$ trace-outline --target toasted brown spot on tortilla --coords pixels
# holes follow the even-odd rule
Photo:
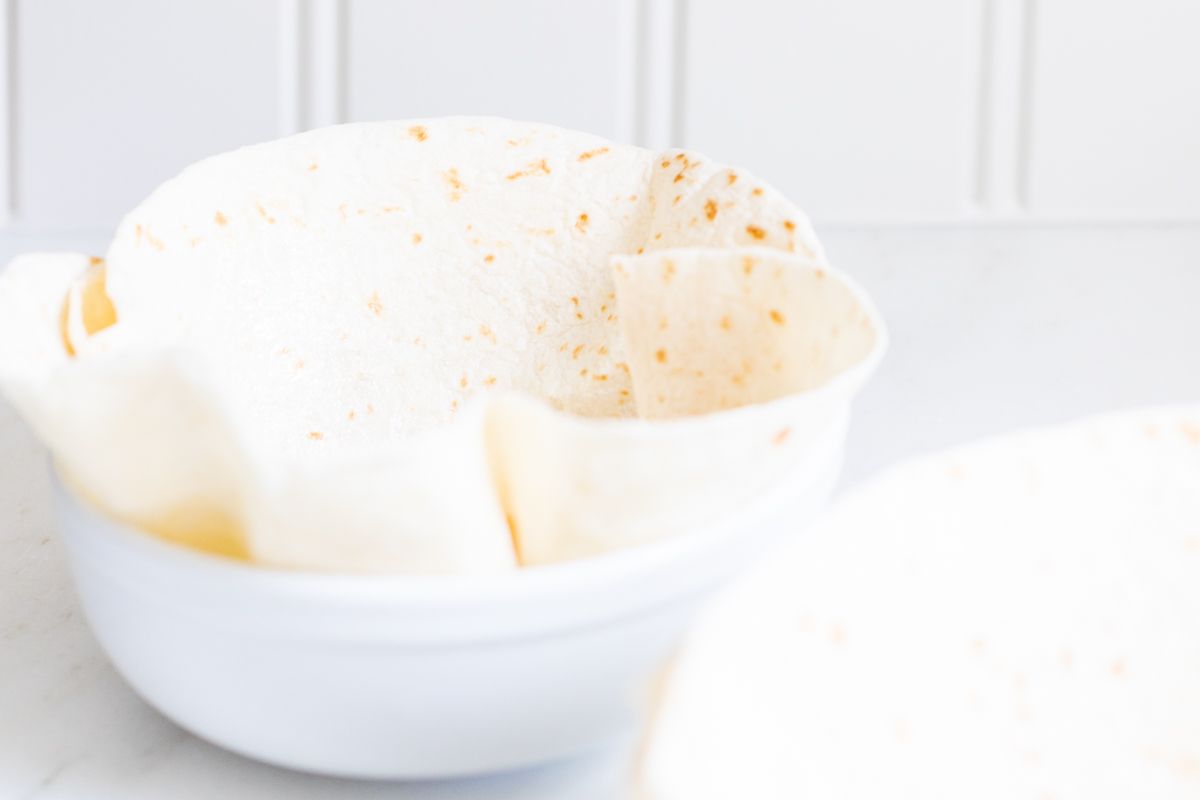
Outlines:
[[[546,322],[542,321],[536,326],[535,331],[538,335],[544,332],[546,328]]]
[[[357,416],[357,412],[353,409],[350,409],[347,414],[347,421],[351,421],[355,420]]]
[[[824,270],[820,269],[815,269],[813,272],[814,278],[821,279],[825,278],[826,274]]]
[[[452,167],[442,173],[443,180],[447,183],[450,188],[448,196],[452,202],[456,202],[460,200],[466,188],[459,175],[457,168]]]
[[[577,160],[581,162],[589,160],[596,156],[609,152],[609,147],[601,147],[596,149],[584,152],[579,155]]]
[[[422,234],[418,233],[414,233],[412,236],[412,244],[419,244],[422,242],[423,238]]]
[[[755,239],[760,240],[764,239],[766,236],[766,231],[759,227],[752,225],[748,225],[745,229],[748,234]]]
[[[496,376],[487,376],[483,382],[485,386],[491,386],[496,384],[497,380]]]
[[[606,345],[600,345],[597,349],[597,353],[600,355],[608,355],[609,351]]]
[[[676,272],[676,268],[674,262],[668,260],[663,262],[663,283],[670,283]]]
[[[508,175],[506,180],[517,180],[522,178],[541,174],[544,175],[552,173],[550,167],[545,159],[541,159],[535,162],[532,162],[524,168]]]
[[[796,224],[790,220],[783,220],[783,226],[786,230],[790,232],[794,232],[796,228]]]
[[[490,340],[494,346],[497,342],[496,336],[487,324],[481,324],[479,330],[480,335]]]
[[[582,377],[586,377],[588,374],[588,368],[584,368],[580,370],[579,375]]]
[[[737,181],[738,177],[736,173],[730,172],[727,177],[727,185],[733,185]]]
[[[682,198],[682,195],[676,195],[673,200],[673,205],[677,205],[681,202]]]
[[[1179,424],[1179,429],[1181,433],[1185,435],[1191,444],[1196,445],[1200,445],[1200,427],[1194,423],[1185,421]]]
[[[466,388],[469,384],[469,380],[467,375],[464,373],[460,376],[460,380],[459,382],[460,388]]]
[[[704,207],[705,216],[710,221],[714,220],[718,212],[718,207],[716,201],[711,198],[706,200]]]
[[[371,295],[367,302],[367,306],[374,315],[379,316],[382,314],[383,307],[379,293],[375,290]]]
[[[661,240],[663,235],[662,232],[660,232],[655,234],[654,239],[656,241]]]
[[[88,260],[89,266],[95,267],[104,264],[105,262],[104,258],[96,256],[90,256]]]
[[[627,374],[631,373],[629,365],[625,362],[618,362],[615,366],[620,369]]]
[[[725,315],[719,320],[719,325],[722,329],[727,331],[732,329],[732,321],[730,315]]]
[[[581,213],[578,217],[574,227],[581,233],[586,233],[589,219],[587,213]]]
[[[674,178],[672,182],[677,183],[683,180],[685,176],[685,172],[681,170]]]
[[[785,319],[783,314],[778,309],[769,309],[769,316],[773,323],[780,325],[785,324]]]
[[[671,163],[670,160],[663,160],[661,163],[661,167],[665,169],[669,168]]]
[[[576,346],[572,352],[572,359],[577,359],[582,351],[584,350],[585,345],[581,344]]]
[[[608,381],[608,374],[597,374],[593,376],[593,380],[600,382]]]
[[[267,221],[270,224],[275,224],[276,219],[268,213],[261,203],[256,203],[256,209],[260,217]]]
[[[574,307],[578,308],[580,304],[580,298],[577,296],[571,296],[570,301]]]
[[[754,269],[756,263],[753,257],[749,256],[744,256],[742,264],[743,274],[747,276],[751,275]]]
[[[483,260],[486,263],[490,263],[494,262],[495,258],[494,254],[486,254]]]
[[[644,247],[639,247],[636,252],[636,254],[643,254],[645,249]]]
[[[318,441],[324,439],[324,433],[317,431],[312,431],[307,434],[307,438],[311,440]]]
[[[409,128],[408,131],[409,136],[414,139],[421,142],[427,140],[428,136],[427,130],[424,126],[416,125]]]
[[[656,351],[655,357],[658,363],[663,364],[667,363],[667,354],[666,350],[661,348]]]
[[[761,196],[764,194],[764,190],[760,187],[757,187],[752,190],[751,194],[754,196]]]
[[[621,389],[619,393],[623,397],[629,397],[631,392],[627,389]]]

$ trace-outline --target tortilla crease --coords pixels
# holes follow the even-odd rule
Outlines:
[[[886,341],[881,322],[862,293],[829,268],[804,214],[755,177],[682,150],[656,153],[557,128],[490,118],[451,118],[338,126],[224,154],[192,165],[124,218],[104,260],[50,254],[20,258],[1,279],[0,336],[0,386],[35,427],[78,490],[104,511],[133,525],[194,546],[281,567],[345,571],[441,572],[503,570],[516,565],[580,556],[683,531],[702,508],[731,510],[785,467],[836,406],[843,407],[877,361]],[[587,484],[564,485],[569,475],[590,476]]]

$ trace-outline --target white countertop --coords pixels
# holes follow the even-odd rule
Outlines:
[[[899,458],[997,432],[1135,405],[1200,401],[1200,226],[1099,228],[839,229],[823,233],[832,261],[857,277],[874,296],[891,328],[892,348],[878,376],[857,405],[843,486],[850,485]],[[0,797],[45,800],[263,798],[430,798],[434,800],[609,799],[620,774],[624,748],[557,766],[498,778],[439,784],[379,784],[325,779],[263,766],[210,746],[170,724],[138,699],[117,677],[89,634],[72,591],[62,550],[53,534],[43,451],[7,406],[0,401]],[[0,260],[33,249],[103,250],[103,236],[50,239],[29,237],[0,240]]]

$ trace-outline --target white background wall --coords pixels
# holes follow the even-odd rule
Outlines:
[[[459,113],[488,113],[550,121],[652,146],[685,145],[752,169],[784,189],[821,223],[960,222],[999,219],[1200,219],[1200,4],[1193,0],[357,0],[0,0],[3,11],[0,152],[0,188],[8,231],[55,232],[105,230],[158,183],[202,155],[337,121]]]

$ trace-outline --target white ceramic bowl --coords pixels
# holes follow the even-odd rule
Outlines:
[[[636,725],[655,674],[677,645],[700,602],[777,539],[799,531],[827,500],[840,469],[847,419],[844,415],[816,445],[806,463],[745,513],[682,537],[581,561],[534,568],[492,577],[440,576],[364,576],[289,572],[245,565],[180,548],[105,519],[55,482],[56,506],[82,604],[94,632],[120,673],[152,705],[186,729],[221,746],[256,759],[306,771],[371,778],[423,778],[474,774],[532,765],[594,748]]]

